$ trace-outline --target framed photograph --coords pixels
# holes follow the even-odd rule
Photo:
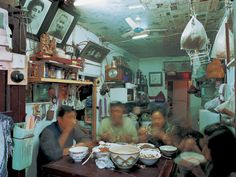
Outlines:
[[[100,63],[101,63],[106,56],[110,51],[110,50],[99,45],[93,42],[89,41],[87,45],[83,48],[80,54],[80,57],[93,61]]]
[[[57,2],[50,0],[23,0],[22,3],[23,8],[26,10],[26,15],[27,29],[28,37],[35,39],[38,39],[39,37],[39,32],[42,25],[46,18],[48,20],[49,10],[51,15],[52,12],[56,13],[55,12],[58,6],[58,2]]]
[[[58,47],[63,47],[66,43],[77,22],[79,17],[79,15],[75,12],[67,7],[61,6],[63,7],[58,8],[54,17],[47,31],[47,32],[50,36],[54,37],[57,43]]]
[[[149,86],[152,86],[150,87],[155,86],[162,86],[163,83],[162,72],[149,72]]]

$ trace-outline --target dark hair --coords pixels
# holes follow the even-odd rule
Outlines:
[[[63,105],[59,107],[57,111],[57,117],[63,117],[65,114],[66,113],[74,112],[75,111],[71,106]]]
[[[167,109],[165,107],[157,106],[155,109],[151,110],[151,115],[157,112],[160,112],[162,114],[165,119],[167,115]]]
[[[236,167],[234,163],[233,164],[231,159],[235,159],[236,157],[236,140],[234,135],[230,129],[225,126],[218,123],[206,127],[204,132],[208,133],[209,138],[208,139],[208,148],[210,149],[211,159],[212,157],[213,168],[210,173],[210,177],[224,177],[228,176],[231,172],[235,172],[236,171]]]
[[[220,123],[213,123],[215,124],[211,124],[205,127],[204,132],[205,135],[209,136],[213,134],[215,132],[221,130],[228,130],[228,128],[224,125],[223,125]]]
[[[115,107],[122,107],[123,109],[124,105],[122,102],[118,101],[115,101],[110,103],[110,108]]]
[[[38,0],[33,0],[31,1],[30,1],[27,7],[27,8],[30,12],[33,8],[33,7],[37,6],[41,6],[43,11],[44,7],[44,3],[42,1]]]

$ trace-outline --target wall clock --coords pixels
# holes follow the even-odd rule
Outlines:
[[[129,68],[121,67],[114,68],[110,67],[112,68],[107,68],[105,74],[106,72],[105,79],[106,77],[106,81],[112,81],[127,82],[131,82],[132,80],[132,72]]]
[[[118,74],[118,73],[117,69],[113,68],[109,70],[108,73],[109,78],[116,78]]]
[[[121,69],[119,68],[107,68],[105,72],[106,73],[105,78],[106,81],[122,81],[122,74],[123,76],[122,72],[123,73]]]

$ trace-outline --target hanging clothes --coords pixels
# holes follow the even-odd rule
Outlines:
[[[9,155],[12,155],[12,141],[11,132],[13,128],[13,121],[11,117],[5,115],[0,113],[0,149],[0,177],[7,177],[8,174],[7,169],[7,163]]]

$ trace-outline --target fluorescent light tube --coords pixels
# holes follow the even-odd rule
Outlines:
[[[140,8],[144,9],[144,6],[140,4],[141,5],[131,5],[127,7],[131,10],[134,9],[139,9]]]

